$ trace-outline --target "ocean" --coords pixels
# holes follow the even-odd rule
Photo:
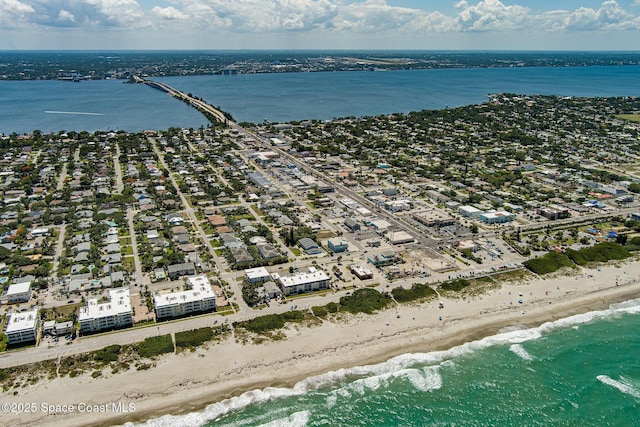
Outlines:
[[[236,121],[254,123],[299,121],[308,119],[325,120],[342,117],[366,116],[452,107],[480,103],[487,100],[487,94],[502,92],[567,96],[640,96],[640,66],[590,66],[592,67],[504,68],[389,71],[383,72],[334,72],[189,76],[185,77],[166,77],[157,79],[185,92],[194,94],[232,114]],[[199,112],[159,91],[143,85],[125,84],[119,80],[100,80],[75,83],[56,81],[0,81],[0,133],[24,133],[38,129],[44,132],[114,130],[136,131],[174,127],[195,128],[206,126],[208,122]]]
[[[640,426],[640,340],[637,335],[640,325],[640,299],[610,306],[608,310],[596,311],[546,323],[537,328],[507,331],[444,351],[400,355],[380,364],[344,369],[305,379],[291,388],[271,388],[246,392],[240,396],[210,405],[202,411],[180,416],[168,415],[148,421],[145,426],[205,426],[209,427],[282,426]]]

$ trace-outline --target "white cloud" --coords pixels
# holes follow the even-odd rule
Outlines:
[[[97,22],[106,25],[137,27],[147,27],[150,23],[145,19],[145,15],[143,10],[135,0],[84,0],[86,4],[93,7],[96,13],[93,19],[97,18]]]
[[[307,32],[331,30],[333,34],[347,33],[352,34],[394,34],[425,35],[435,33],[468,32],[522,32],[628,31],[640,28],[640,17],[624,9],[616,0],[606,0],[597,8],[580,7],[574,10],[558,10],[535,11],[514,1],[496,0],[451,0],[456,11],[448,14],[429,10],[427,1],[424,9],[392,6],[389,0],[168,0],[173,6],[163,7],[157,5],[142,7],[146,2],[131,0],[0,0],[0,24],[7,27],[23,24],[35,24],[43,27],[74,26],[85,28],[89,31],[101,28],[119,29],[123,31],[145,28],[152,30],[161,26],[187,32],[202,31],[204,36],[223,31],[248,34]],[[634,5],[640,5],[640,0],[634,0]]]
[[[635,16],[627,12],[614,0],[609,0],[601,4],[600,8],[596,9],[582,7],[574,11],[570,11],[558,10],[546,13],[536,17],[537,23],[543,29],[555,31],[610,31],[621,30],[619,31],[640,29],[640,17]]]
[[[531,16],[528,8],[516,5],[507,6],[498,0],[484,0],[473,6],[467,5],[463,7],[456,20],[459,30],[466,31],[497,31],[526,29],[529,25],[529,21]]]
[[[4,27],[9,28],[18,25],[28,17],[28,15],[34,13],[35,11],[31,6],[18,0],[0,0],[0,24]]]
[[[159,18],[167,20],[183,20],[188,19],[188,15],[187,15],[179,10],[172,7],[161,8],[157,6],[151,9],[151,12]]]
[[[75,17],[73,14],[66,10],[62,9],[59,13],[58,18],[60,21],[66,21],[75,22]]]

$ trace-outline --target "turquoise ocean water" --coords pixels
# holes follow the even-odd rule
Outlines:
[[[640,426],[640,299],[611,306],[608,310],[591,312],[544,324],[537,328],[507,331],[445,351],[402,355],[380,364],[341,370],[305,379],[291,388],[271,388],[251,391],[235,398],[212,404],[202,411],[180,416],[169,415],[147,421],[147,426],[400,426]]]
[[[487,94],[502,92],[572,96],[640,96],[640,66],[595,66],[591,67],[466,69],[372,72],[336,72],[194,76],[157,78],[181,90],[196,95],[232,114],[235,120],[261,123],[266,119],[272,122],[281,122],[310,119],[328,120],[337,117],[362,116],[445,108],[480,103],[487,99]],[[101,80],[76,83],[55,81],[0,81],[0,133],[41,131],[54,132],[62,130],[117,130],[136,131],[174,127],[199,127],[208,123],[201,114],[183,103],[145,85],[124,84],[118,80]]]

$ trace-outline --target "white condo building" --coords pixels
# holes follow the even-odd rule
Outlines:
[[[216,307],[216,295],[211,286],[210,282],[206,276],[196,276],[187,278],[188,290],[154,295],[154,302],[157,321],[164,318],[172,318],[184,316],[193,313],[215,311]]]
[[[5,333],[6,333],[8,340],[8,344],[17,344],[27,342],[36,341],[38,322],[38,310],[36,309],[29,311],[12,313],[9,319]]]
[[[280,286],[286,296],[293,295],[301,293],[328,289],[330,284],[330,279],[326,272],[309,266],[308,273],[300,273],[290,276],[281,276],[277,273],[273,273],[272,276],[273,280]]]
[[[88,304],[80,309],[78,316],[79,325],[82,332],[95,332],[103,330],[132,326],[132,313],[129,290],[128,288],[117,288],[109,290],[109,302],[98,303],[99,299],[92,299],[88,300]]]
[[[6,296],[9,304],[15,303],[28,302],[31,296],[32,289],[31,288],[31,282],[23,282],[9,285]]]

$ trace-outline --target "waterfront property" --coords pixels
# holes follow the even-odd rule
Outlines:
[[[36,342],[38,324],[39,320],[38,315],[38,309],[25,312],[17,312],[10,315],[6,330],[5,332],[10,345],[32,342]]]
[[[88,333],[131,326],[132,324],[132,314],[129,290],[128,288],[117,288],[109,290],[109,296],[107,302],[102,302],[98,298],[89,299],[87,305],[79,309],[78,320],[81,332]]]
[[[207,277],[205,276],[196,276],[187,278],[187,290],[158,294],[154,296],[154,303],[157,320],[180,317],[195,313],[211,312],[216,310],[216,296]]]
[[[330,279],[326,272],[319,270],[314,267],[309,267],[308,272],[303,272],[288,276],[281,276],[277,273],[272,274],[273,279],[287,296],[308,292],[328,289],[330,284]]]

